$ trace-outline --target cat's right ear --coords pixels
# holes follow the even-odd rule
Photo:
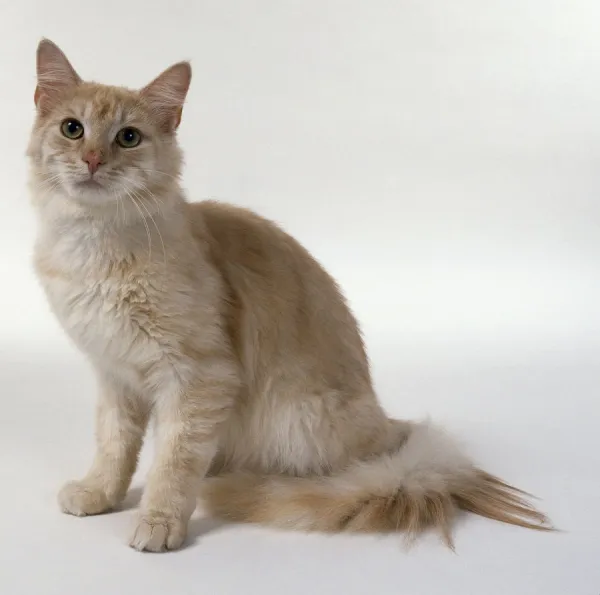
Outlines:
[[[37,74],[37,84],[34,96],[36,107],[41,114],[48,113],[60,99],[61,95],[70,88],[81,83],[81,79],[72,66],[65,55],[56,44],[47,39],[42,39],[38,45],[36,66]]]

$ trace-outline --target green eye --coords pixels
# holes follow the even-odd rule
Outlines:
[[[121,129],[117,134],[116,141],[121,147],[126,148],[131,148],[135,147],[139,145],[141,141],[141,135],[139,131],[134,128],[128,127]]]
[[[61,125],[61,131],[64,136],[69,139],[74,140],[81,138],[83,136],[84,130],[83,125],[79,121],[75,119],[70,118],[63,121]]]

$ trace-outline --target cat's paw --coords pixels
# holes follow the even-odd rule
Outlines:
[[[129,544],[133,548],[140,551],[160,552],[177,549],[181,546],[185,539],[187,531],[187,524],[177,519],[170,516],[158,513],[146,513],[139,516]]]
[[[65,513],[77,516],[82,516],[100,514],[109,510],[112,507],[103,490],[95,486],[89,485],[82,481],[74,481],[66,484],[60,491],[58,495],[58,502],[61,510]]]

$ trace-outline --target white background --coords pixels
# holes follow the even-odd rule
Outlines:
[[[600,344],[600,4],[595,0],[382,0],[128,1],[22,0],[0,4],[0,586],[2,594],[261,594],[584,595],[600,593],[600,453],[598,393]],[[338,278],[364,327],[380,397],[392,415],[411,417],[431,415],[461,437],[483,467],[542,497],[539,505],[564,532],[547,536],[467,516],[458,526],[456,556],[429,535],[408,553],[399,538],[303,536],[194,520],[190,547],[170,555],[141,555],[125,547],[132,510],[87,520],[60,515],[54,500],[61,481],[83,474],[91,458],[94,387],[87,365],[68,343],[50,314],[29,266],[35,224],[25,189],[25,148],[33,115],[34,52],[41,35],[58,42],[84,77],[134,87],[143,85],[172,62],[187,58],[193,61],[194,79],[180,134],[187,157],[185,184],[193,201],[210,196],[248,206],[276,220],[302,241]],[[128,504],[134,506],[144,475],[140,475]]]

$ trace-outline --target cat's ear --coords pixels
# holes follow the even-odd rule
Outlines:
[[[141,95],[150,106],[162,129],[169,133],[175,131],[180,123],[183,106],[191,81],[191,65],[187,62],[180,62],[167,69],[140,91]]]
[[[62,94],[70,88],[81,83],[81,79],[59,47],[47,39],[42,39],[38,45],[36,66],[37,72],[37,84],[34,96],[34,101],[40,113],[47,113],[59,101]]]

